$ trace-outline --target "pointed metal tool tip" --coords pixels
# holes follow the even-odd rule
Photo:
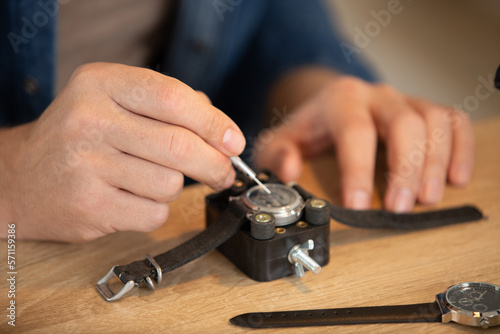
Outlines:
[[[269,195],[271,195],[271,191],[256,177],[256,173],[238,157],[236,155],[235,157],[231,157],[230,159],[234,166],[240,170],[242,172],[251,178]]]
[[[257,177],[255,180],[258,185],[269,195],[271,195],[272,194],[268,187],[265,186]]]

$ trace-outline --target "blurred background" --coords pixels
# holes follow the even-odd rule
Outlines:
[[[492,80],[500,63],[500,0],[443,0],[439,1],[427,0],[325,0],[337,25],[343,33],[346,42],[375,69],[381,80],[391,84],[406,93],[423,97],[438,103],[457,106],[468,112],[472,120],[480,119],[496,114],[500,114],[500,90],[494,90]]]

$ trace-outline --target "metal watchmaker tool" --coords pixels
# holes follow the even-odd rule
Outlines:
[[[435,211],[411,214],[396,214],[381,210],[371,210],[357,211],[330,204],[326,200],[317,198],[296,184],[284,184],[272,173],[265,171],[258,174],[258,180],[268,188],[270,194],[254,181],[256,175],[239,173],[231,189],[206,196],[207,228],[188,241],[164,253],[125,265],[116,265],[102,278],[97,282],[97,290],[108,301],[116,301],[133,288],[142,284],[152,289],[161,282],[164,274],[182,266],[217,248],[241,270],[251,278],[258,281],[269,281],[295,274],[299,278],[308,270],[318,274],[329,261],[330,218],[347,225],[360,228],[386,228],[410,230],[427,228],[478,220],[483,217],[482,213],[473,206],[465,206]],[[108,287],[107,283],[114,276],[118,277],[124,285],[116,294]]]

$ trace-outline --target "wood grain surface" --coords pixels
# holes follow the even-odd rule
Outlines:
[[[432,302],[437,294],[453,284],[468,281],[484,281],[500,285],[500,116],[475,123],[477,162],[472,182],[465,188],[447,186],[443,202],[435,207],[416,207],[418,211],[470,203],[478,206],[488,216],[488,220],[413,232],[355,229],[332,221],[330,262],[318,276],[309,272],[301,279],[290,277],[266,283],[255,282],[247,277],[216,251],[164,276],[162,284],[153,292],[145,288],[135,289],[119,302],[107,303],[96,291],[95,284],[114,264],[124,264],[144,258],[146,254],[157,255],[188,239],[204,228],[204,196],[211,191],[201,185],[188,187],[177,202],[173,203],[171,217],[165,225],[153,233],[117,233],[89,243],[76,245],[48,242],[16,241],[16,327],[7,325],[8,304],[7,263],[7,241],[0,241],[0,297],[0,333],[148,333],[152,332],[175,333],[239,333],[250,331],[231,325],[228,319],[245,312],[406,304]],[[388,324],[258,330],[259,333],[329,333],[333,331],[341,333],[459,333],[484,331],[455,324],[418,323],[414,324]],[[300,184],[317,195],[339,204],[340,194],[338,171],[334,157],[324,157],[307,164]],[[384,184],[382,151],[380,158],[373,207],[379,207]],[[500,328],[494,328],[487,333],[500,332]],[[112,285],[115,290],[121,286],[117,283]]]

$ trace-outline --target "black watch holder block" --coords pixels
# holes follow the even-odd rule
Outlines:
[[[305,244],[311,244],[314,248],[307,250],[307,254],[318,266],[323,266],[329,263],[329,250],[330,224],[329,211],[325,211],[324,214],[314,212],[306,213],[310,206],[305,205],[299,218],[289,225],[272,227],[275,233],[254,233],[257,229],[255,219],[256,214],[249,209],[246,220],[239,231],[227,241],[217,248],[218,250],[243,272],[254,280],[263,282],[270,281],[297,274],[296,266],[290,257],[293,250]],[[242,174],[238,174],[236,181],[230,189],[206,196],[206,223],[208,227],[217,220],[227,207],[230,200],[240,200],[247,190],[255,186],[255,182]],[[259,179],[265,183],[282,183],[277,177],[267,170],[258,174]],[[317,219],[326,215],[328,215],[328,219]],[[309,203],[306,198],[302,195],[304,203]],[[324,210],[329,210],[329,205],[324,206]],[[298,188],[298,194],[304,193]]]

